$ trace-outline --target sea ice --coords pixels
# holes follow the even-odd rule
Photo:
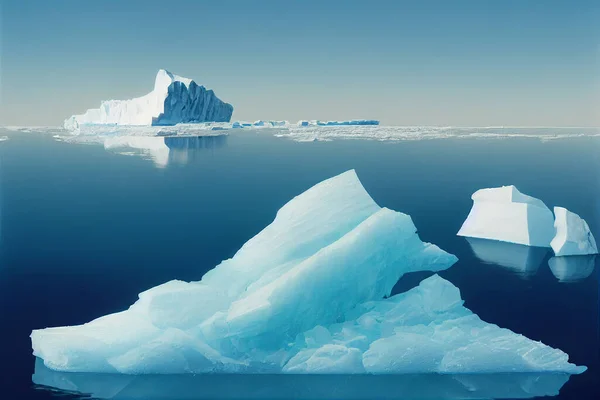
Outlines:
[[[197,282],[171,281],[141,293],[138,301],[127,310],[102,317],[83,325],[35,330],[31,336],[34,354],[50,369],[61,371],[137,374],[171,374],[213,372],[278,373],[367,373],[434,372],[444,373],[541,371],[579,373],[586,369],[569,363],[565,353],[482,321],[463,306],[458,288],[438,276],[430,277],[408,292],[388,298],[394,285],[403,274],[414,271],[441,271],[453,265],[458,259],[435,246],[420,240],[410,216],[378,206],[363,188],[354,171],[349,171],[318,184],[290,201],[279,210],[273,222],[245,244],[231,259],[224,261]]]
[[[589,255],[598,253],[597,245],[586,221],[576,214],[562,207],[554,207],[556,235],[552,240],[551,244],[556,256],[583,255]]]
[[[233,112],[233,107],[217,98],[213,91],[197,85],[193,80],[175,75],[161,68],[156,76],[154,88],[150,93],[141,97],[128,100],[113,100],[103,101],[99,109],[91,109],[80,115],[73,115],[64,122],[65,129],[72,130],[77,130],[83,125],[172,125],[180,123],[212,121],[221,122],[228,122]]]
[[[515,186],[505,186],[496,188],[481,189],[472,194],[473,207],[458,233],[459,236],[488,239],[539,247],[550,247],[550,243],[554,235],[554,218],[552,213],[541,200],[521,193]]]

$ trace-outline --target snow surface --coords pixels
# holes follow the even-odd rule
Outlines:
[[[595,239],[586,221],[576,214],[562,207],[554,207],[556,235],[551,242],[551,246],[557,256],[584,255],[597,254],[598,251]]]
[[[197,85],[193,80],[175,75],[161,68],[156,75],[154,88],[151,92],[144,96],[128,100],[113,100],[103,101],[99,109],[91,109],[80,115],[74,115],[64,121],[64,127],[69,130],[76,130],[85,125],[173,125],[178,123],[211,121],[228,122],[233,112],[233,107],[217,98],[213,91]]]
[[[585,255],[581,256],[559,256],[550,258],[548,263],[553,275],[561,282],[576,282],[584,279],[588,277],[593,273],[595,266],[595,255]]]
[[[281,207],[272,223],[250,240],[230,259],[223,262],[197,282],[170,281],[141,293],[138,301],[125,311],[105,316],[83,325],[35,330],[31,336],[34,354],[49,368],[61,371],[137,374],[163,374],[217,372],[322,373],[366,373],[436,372],[443,373],[544,371],[549,372],[580,373],[586,369],[569,363],[567,354],[482,321],[463,305],[458,288],[436,275],[406,293],[387,298],[398,279],[406,273],[416,271],[440,271],[453,265],[458,259],[435,246],[420,240],[410,216],[378,206],[367,193],[352,170],[317,184]]]
[[[516,187],[511,185],[495,188],[480,189],[472,195],[473,207],[458,233],[459,236],[497,240],[512,243],[542,247],[550,247],[550,243],[554,235],[554,217],[552,213],[541,200],[521,193]]]

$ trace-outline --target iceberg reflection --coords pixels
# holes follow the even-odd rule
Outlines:
[[[164,137],[165,144],[170,151],[169,163],[186,164],[194,159],[202,150],[210,150],[224,147],[227,143],[227,135],[217,135],[213,136],[170,136]]]
[[[36,359],[33,382],[41,388],[66,394],[79,393],[85,398],[108,399],[176,399],[180,400],[189,399],[352,399],[378,398],[383,399],[492,399],[525,398],[557,395],[570,376],[563,374],[508,373],[500,374],[445,375],[433,374],[386,375],[187,375],[136,375],[56,372],[45,367],[42,360]]]
[[[471,238],[465,238],[469,244],[475,256],[484,263],[497,265],[508,269],[521,277],[526,278],[535,275],[546,255],[549,249],[542,247],[535,247],[485,239]]]
[[[584,255],[582,256],[563,256],[553,257],[549,259],[548,263],[553,275],[561,282],[574,282],[582,280],[590,276],[594,272],[596,256],[594,255]]]
[[[185,164],[194,159],[196,153],[201,150],[206,149],[215,149],[225,146],[227,142],[227,135],[211,135],[209,136],[119,136],[109,137],[104,140],[104,145],[105,149],[128,155],[138,155],[153,161],[157,167],[163,168],[172,163]]]

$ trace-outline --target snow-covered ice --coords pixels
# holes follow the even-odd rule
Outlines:
[[[559,256],[550,258],[548,262],[552,274],[561,282],[576,282],[585,279],[593,273],[595,266],[595,255],[581,255],[579,256]]]
[[[69,130],[77,130],[83,125],[172,125],[180,123],[212,121],[221,122],[228,122],[233,112],[233,107],[219,99],[212,90],[208,90],[203,86],[198,86],[193,80],[175,75],[161,68],[157,73],[153,90],[144,96],[128,100],[110,100],[102,102],[100,108],[91,109],[80,115],[74,115],[64,121],[64,127]]]
[[[569,363],[567,354],[483,321],[463,306],[458,288],[436,275],[425,280],[417,287],[405,293],[386,298],[399,278],[408,272],[445,270],[456,262],[457,258],[434,245],[420,241],[410,216],[378,206],[363,188],[354,171],[349,171],[318,184],[290,201],[279,210],[273,222],[249,241],[231,258],[210,271],[198,282],[171,281],[140,293],[138,301],[127,310],[102,317],[83,325],[35,330],[31,335],[33,351],[51,369],[62,371],[137,374],[167,374],[213,372],[323,373],[393,373],[416,372],[461,373],[478,372],[547,372],[580,373],[586,369]]]
[[[554,207],[556,235],[551,242],[551,246],[557,256],[582,255],[589,255],[598,253],[596,242],[586,221],[576,214],[562,207]]]
[[[531,246],[549,247],[555,231],[554,226],[554,217],[552,213],[541,200],[521,193],[513,185],[494,188],[481,189],[472,194],[473,207],[458,233],[461,236],[495,240]]]
[[[524,278],[535,275],[550,249],[543,247],[535,247],[511,243],[492,240],[476,238],[466,238],[475,256],[484,263],[501,266]]]

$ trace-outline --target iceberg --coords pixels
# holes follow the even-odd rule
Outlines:
[[[406,273],[420,271],[442,271],[453,265],[458,259],[433,244],[421,242],[410,216],[378,206],[362,186],[355,172],[351,170],[319,183],[290,201],[278,211],[273,222],[242,246],[232,258],[224,261],[196,282],[171,281],[140,293],[138,301],[124,311],[104,316],[83,325],[34,330],[31,335],[33,352],[51,371],[132,374],[239,373],[339,374],[434,372],[447,374],[477,372],[540,372],[579,373],[586,369],[569,363],[567,354],[485,322],[464,307],[458,288],[435,274],[404,294],[389,297],[396,282]]]
[[[595,267],[596,255],[581,255],[579,256],[563,256],[553,257],[548,260],[549,267],[553,275],[561,282],[575,282],[588,278],[593,272]]]
[[[208,90],[203,86],[198,86],[193,80],[175,75],[161,68],[157,73],[153,90],[144,96],[128,100],[108,100],[101,103],[100,108],[87,110],[84,114],[72,116],[63,122],[66,130],[76,130],[85,125],[134,125],[138,126],[159,125],[172,125],[183,123],[212,121],[217,122],[229,122],[233,112],[233,107],[219,99],[212,90]]]
[[[556,256],[585,255],[597,254],[598,250],[595,240],[586,221],[576,214],[562,207],[554,207],[556,235],[551,242],[551,246],[554,251]]]
[[[511,185],[502,187],[483,189],[477,191],[472,195],[473,207],[458,233],[459,236],[487,239],[538,247],[549,247],[555,232],[554,225],[554,217],[551,211],[541,200],[521,193],[516,187]]]

